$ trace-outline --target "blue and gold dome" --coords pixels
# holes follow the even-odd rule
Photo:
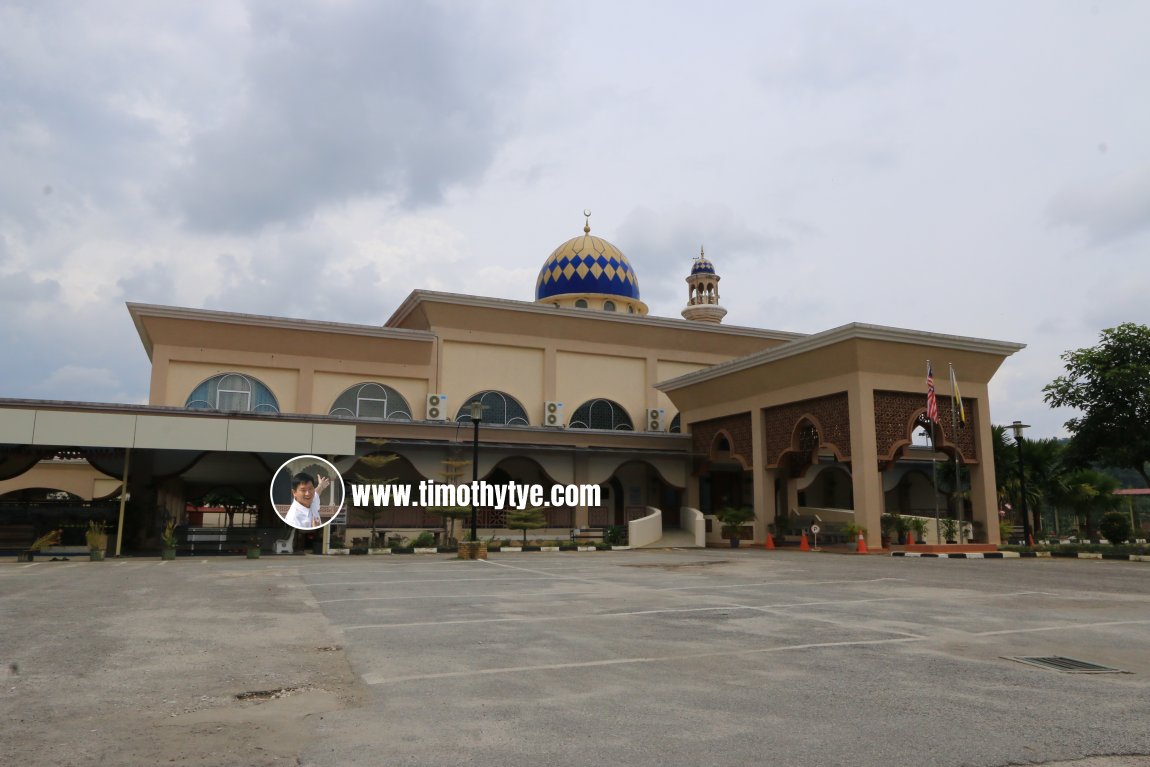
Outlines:
[[[554,250],[541,269],[536,283],[536,302],[547,302],[562,306],[570,305],[573,299],[580,308],[603,308],[607,310],[646,314],[647,307],[641,302],[637,277],[628,260],[616,246],[602,238],[591,236],[589,222],[584,228],[584,234],[568,240]]]
[[[694,259],[691,270],[691,274],[715,274],[715,269],[713,265],[705,256],[703,248],[701,246],[699,256]]]

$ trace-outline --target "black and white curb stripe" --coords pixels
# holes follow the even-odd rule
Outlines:
[[[488,553],[553,552],[569,552],[624,551],[630,550],[631,546],[612,546],[608,549],[600,549],[594,546],[582,546],[575,548],[562,548],[555,546],[529,546],[525,547],[503,547],[498,550],[493,550]],[[374,556],[409,554],[454,554],[458,552],[455,548],[440,547],[429,547],[425,548],[405,548],[394,551],[390,549],[369,549],[366,554]],[[327,555],[350,555],[350,549],[330,549]]]
[[[922,558],[967,559],[1043,558],[1069,558],[1150,562],[1150,555],[1109,554],[1097,552],[1062,553],[1056,552],[982,552],[950,553],[910,552],[900,551],[891,553],[891,557]]]

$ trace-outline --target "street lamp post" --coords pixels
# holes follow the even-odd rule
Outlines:
[[[470,406],[470,417],[474,426],[473,439],[473,479],[471,503],[471,542],[477,542],[477,509],[475,501],[475,490],[478,480],[479,440],[479,427],[482,415],[483,405],[477,398]]]
[[[1032,539],[1032,531],[1028,506],[1027,497],[1023,456],[1022,431],[1030,426],[1016,420],[1011,425],[1015,441],[1018,448],[1018,465],[1020,484],[1020,499],[1023,519],[1024,535],[1024,545],[1029,544]]]

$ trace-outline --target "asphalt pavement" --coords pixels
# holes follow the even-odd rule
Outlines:
[[[183,560],[0,566],[0,613],[6,637],[1,662],[16,664],[0,721],[29,720],[0,730],[25,764],[131,764],[127,752],[177,764],[217,764],[224,753],[236,764],[367,765],[983,765],[1038,764],[1119,755],[1090,765],[1150,765],[1150,700],[1150,563],[1067,560],[940,560],[710,549],[658,551],[492,554],[488,561],[458,561],[446,555]],[[1066,674],[1010,660],[1015,656],[1068,656],[1126,673]],[[87,750],[45,745],[61,732],[78,733],[93,721],[95,707],[100,729],[80,733]]]

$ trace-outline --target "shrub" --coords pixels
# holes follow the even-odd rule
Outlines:
[[[1100,523],[1099,529],[1103,536],[1113,545],[1124,544],[1131,534],[1131,527],[1129,518],[1121,512],[1112,511],[1104,514]]]
[[[409,544],[414,548],[429,548],[435,546],[435,537],[433,533],[429,531],[423,531]]]

